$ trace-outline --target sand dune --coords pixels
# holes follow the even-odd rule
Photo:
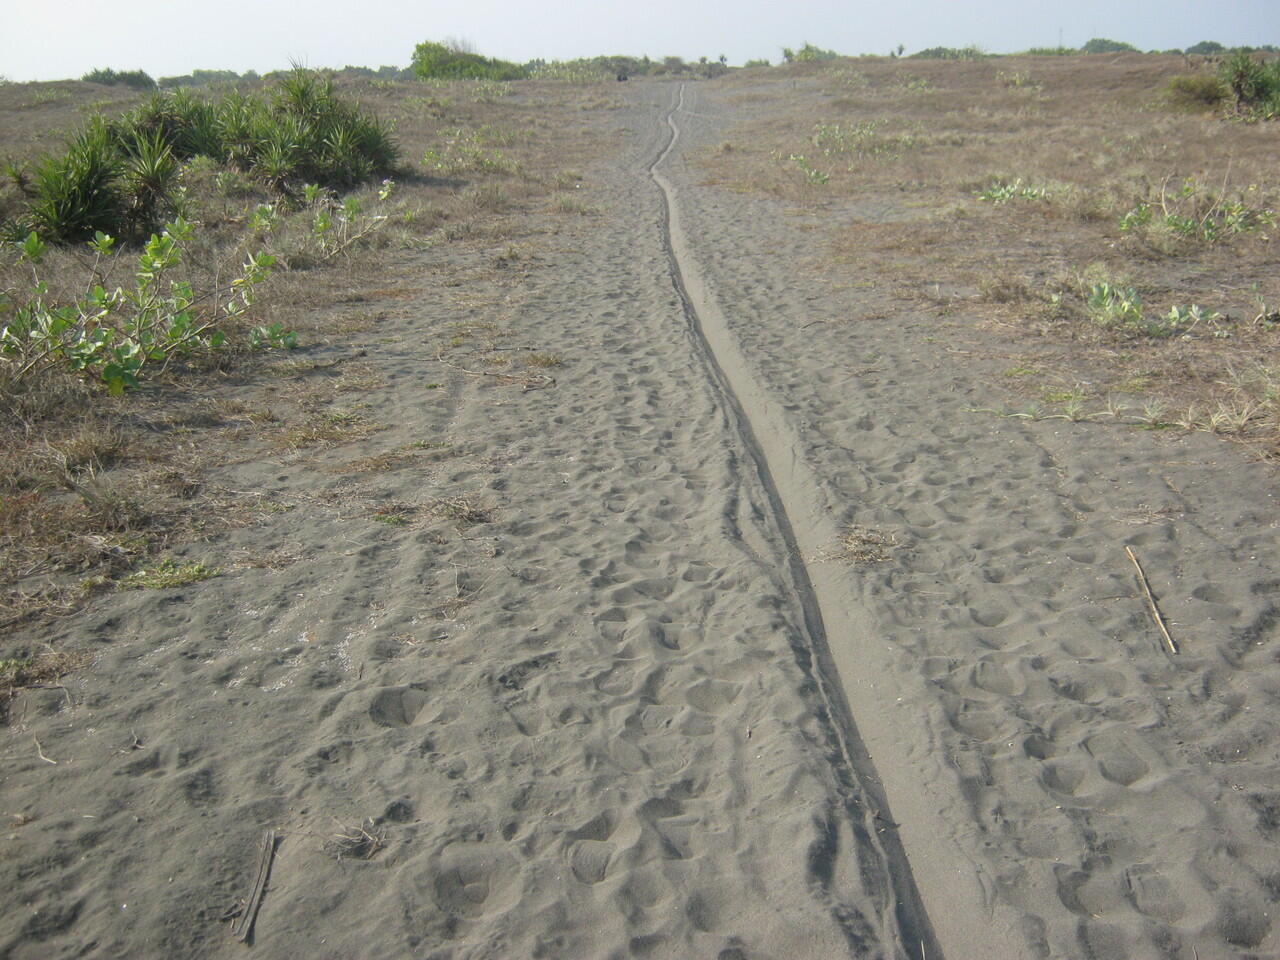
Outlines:
[[[251,950],[261,957],[1196,957],[1277,956],[1277,724],[1275,476],[1210,437],[1166,438],[1053,422],[1026,424],[974,413],[990,372],[973,356],[960,362],[903,303],[866,286],[830,286],[810,269],[813,235],[784,204],[701,185],[695,159],[740,110],[707,86],[633,82],[612,122],[629,130],[626,150],[591,175],[603,215],[544,226],[520,270],[495,274],[483,245],[430,250],[404,268],[415,294],[362,345],[373,375],[361,415],[387,428],[321,456],[286,455],[263,444],[214,481],[280,507],[265,521],[189,549],[224,574],[181,589],[111,594],[41,636],[60,648],[92,650],[97,662],[63,690],[27,691],[5,745],[5,812],[31,818],[9,832],[0,956],[239,957],[227,918],[248,893],[264,829],[281,833]],[[439,342],[468,336],[459,324],[484,324],[506,354],[554,356],[553,384],[437,362]],[[1139,551],[1184,647],[1176,660],[1162,651],[1122,547]],[[883,564],[842,555],[838,537],[852,525],[890,537]],[[405,504],[402,523],[376,521],[384,504]],[[320,360],[352,352],[336,344],[314,350]],[[444,292],[461,277],[466,301]]]

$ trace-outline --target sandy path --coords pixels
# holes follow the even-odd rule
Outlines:
[[[255,956],[666,957],[906,956],[899,875],[879,836],[892,827],[846,766],[842,725],[819,693],[825,682],[780,517],[699,350],[672,282],[659,193],[646,172],[669,132],[655,103],[622,114],[635,136],[615,167],[593,173],[603,217],[563,219],[523,238],[518,266],[492,266],[505,247],[442,250],[405,266],[405,308],[369,335],[354,391],[335,380],[335,404],[387,428],[326,453],[283,454],[265,445],[215,479],[226,488],[278,505],[267,521],[190,550],[224,574],[184,588],[110,595],[39,637],[61,648],[93,650],[98,660],[66,688],[24,694],[3,749],[5,812],[21,817],[4,849],[11,871],[0,932],[0,956],[242,956],[223,918],[249,890],[263,829],[283,835],[255,929]],[[468,345],[486,337],[516,359],[528,350],[563,357],[554,388],[531,390],[434,362],[440,344],[456,341],[459,366],[486,369]],[[375,522],[379,507],[399,503],[420,508],[404,526]],[[463,526],[438,505],[465,497],[482,510]],[[348,348],[315,347],[312,359],[340,359]]]

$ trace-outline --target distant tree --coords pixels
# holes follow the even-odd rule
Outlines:
[[[1220,43],[1206,40],[1197,43],[1185,49],[1184,53],[1194,55],[1212,55],[1225,52],[1226,48]]]
[[[525,76],[525,71],[517,64],[492,58],[487,58],[468,50],[460,50],[446,44],[430,42],[424,42],[417,45],[413,54],[412,69],[417,76],[423,79],[479,79],[510,80],[519,79]]]
[[[976,60],[983,59],[988,56],[981,48],[975,45],[963,48],[937,47],[925,49],[911,55],[912,59],[961,60]]]
[[[769,67],[771,64],[769,60],[765,59],[750,59],[744,62],[744,67],[748,68],[759,67]]]
[[[1136,48],[1128,43],[1102,38],[1092,38],[1080,47],[1082,53],[1089,54],[1099,54],[1125,52],[1138,52]]]
[[[242,78],[235,72],[228,70],[193,70],[191,74],[172,77],[162,77],[158,82],[160,87],[169,88],[203,85],[221,82],[234,82]]]

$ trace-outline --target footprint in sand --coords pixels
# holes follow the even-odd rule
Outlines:
[[[450,845],[444,849],[435,868],[419,880],[427,880],[434,900],[442,911],[456,917],[492,916],[507,911],[520,900],[521,882],[517,862],[506,848],[495,844],[460,843]]]
[[[585,884],[592,885],[600,882],[606,878],[609,865],[615,851],[615,845],[609,841],[617,822],[617,814],[611,809],[598,815],[576,830],[569,833],[568,837],[573,841],[568,851],[568,861],[575,878]]]
[[[374,695],[368,711],[370,719],[378,726],[393,728],[407,727],[418,722],[430,701],[424,689],[419,686],[413,686],[384,688]]]

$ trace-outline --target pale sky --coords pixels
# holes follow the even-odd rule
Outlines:
[[[778,62],[782,46],[797,47],[807,41],[845,54],[884,53],[902,43],[909,53],[926,47],[978,45],[995,53],[1059,44],[1075,47],[1096,36],[1125,41],[1143,49],[1183,48],[1205,39],[1232,45],[1280,44],[1280,0],[839,0],[735,0],[523,0],[220,0],[5,0],[0,19],[0,75],[15,81],[75,78],[95,67],[144,70],[156,77],[189,73],[192,69],[269,70],[287,67],[291,58],[315,67],[408,65],[416,42],[464,38],[481,53],[519,62],[610,54],[728,57],[732,65],[754,57]]]

